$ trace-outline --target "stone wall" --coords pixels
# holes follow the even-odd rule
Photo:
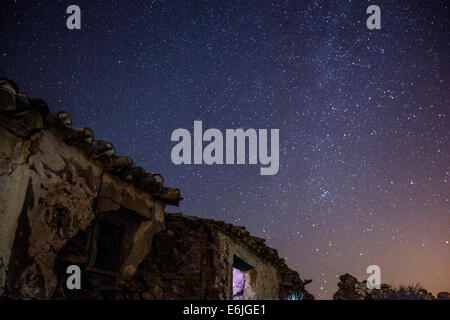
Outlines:
[[[256,299],[285,299],[287,295],[293,292],[301,293],[305,299],[314,299],[304,288],[305,282],[300,279],[297,272],[290,270],[278,255],[275,250],[264,245],[262,239],[250,236],[244,227],[237,227],[223,222],[169,213],[166,217],[166,228],[155,236],[153,242],[151,250],[139,267],[136,277],[146,290],[144,296],[149,299],[233,299],[232,280],[233,259],[235,255],[253,267],[256,277]]]

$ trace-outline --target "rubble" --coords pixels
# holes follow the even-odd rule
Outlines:
[[[339,277],[340,281],[338,284],[339,289],[337,291],[333,296],[333,300],[433,300],[437,299],[431,293],[417,285],[415,286],[401,286],[397,289],[386,284],[381,284],[380,289],[367,289],[367,280],[360,282],[353,276],[347,273]],[[437,297],[438,300],[450,300],[449,294],[445,292],[440,292]]]

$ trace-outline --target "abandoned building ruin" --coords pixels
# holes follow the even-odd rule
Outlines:
[[[20,92],[13,81],[2,78],[0,84],[0,299],[124,299],[129,300],[168,299],[285,299],[293,293],[305,299],[315,299],[304,289],[309,280],[302,280],[297,272],[289,268],[276,250],[265,245],[265,240],[250,235],[244,228],[218,221],[164,212],[166,205],[178,206],[182,198],[178,189],[166,187],[161,175],[147,172],[134,164],[131,158],[115,155],[113,144],[96,140],[90,128],[73,128],[70,116],[64,111],[50,113],[45,102],[39,99],[29,99],[26,94]],[[69,265],[78,265],[82,271],[82,289],[70,290],[66,287],[67,269]]]

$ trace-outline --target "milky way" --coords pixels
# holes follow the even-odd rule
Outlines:
[[[337,289],[337,275],[348,272],[363,280],[368,264],[380,265],[382,282],[397,284],[419,282],[434,293],[450,289],[450,173],[449,120],[450,36],[449,13],[447,1],[252,1],[18,1],[3,2],[0,14],[0,75],[14,79],[30,97],[44,97],[52,110],[66,110],[72,115],[75,125],[93,128],[97,139],[111,140],[119,154],[131,156],[138,165],[164,176],[166,185],[180,188],[185,199],[180,208],[167,208],[172,212],[179,210],[186,214],[217,219],[245,226],[253,235],[264,237],[302,278],[315,279],[308,289],[319,298],[330,298]],[[261,176],[257,165],[172,165],[170,157],[172,131],[179,127],[192,130],[194,120],[202,120],[205,127],[223,130],[230,128],[280,128],[280,170],[276,176]],[[381,30],[367,30],[366,9],[371,3],[381,7]],[[68,30],[66,8],[72,4],[81,6],[82,30]]]

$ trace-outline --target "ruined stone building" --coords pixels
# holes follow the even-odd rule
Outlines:
[[[166,187],[161,175],[147,172],[134,164],[130,157],[116,156],[112,143],[96,140],[90,128],[73,128],[70,116],[65,112],[50,113],[45,102],[39,99],[29,99],[26,94],[20,93],[12,81],[0,78],[0,296],[4,299],[284,299],[293,292],[306,299],[314,298],[303,288],[307,282],[300,279],[297,272],[289,269],[283,259],[279,258],[276,250],[265,245],[264,239],[250,236],[244,227],[238,227],[222,222],[181,215],[164,213],[166,205],[178,206],[182,198],[178,189]],[[82,271],[82,289],[69,290],[66,285],[67,269],[69,265],[78,265]]]

